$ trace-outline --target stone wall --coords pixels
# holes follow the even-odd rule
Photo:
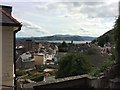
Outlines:
[[[63,78],[53,80],[45,82],[45,81],[40,82],[36,83],[32,83],[24,85],[24,88],[33,88],[35,90],[41,89],[42,90],[42,88],[87,88],[85,89],[89,88],[93,88],[91,85],[91,80],[95,81],[94,80],[96,79],[90,76],[85,74],[86,75],[75,76]]]
[[[90,75],[84,74],[86,75],[75,76],[69,77],[58,79],[53,80],[45,82],[45,81],[40,82],[36,83],[34,83],[24,84],[23,87],[25,89],[40,90],[38,89],[42,90],[42,89],[44,90],[46,88],[56,88],[54,89],[61,88],[77,88],[87,90],[85,89],[90,90],[113,90],[114,87],[115,89],[119,87],[116,86],[120,86],[120,82],[118,83],[119,82],[115,82],[115,80],[106,80],[108,79],[104,76],[97,77],[97,78],[89,76]]]

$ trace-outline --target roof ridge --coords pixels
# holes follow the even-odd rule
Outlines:
[[[0,8],[0,11],[3,13],[12,20],[16,23],[21,23],[19,22],[14,18],[5,11]]]

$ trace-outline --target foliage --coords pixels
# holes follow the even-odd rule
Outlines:
[[[33,81],[40,82],[38,81],[43,81],[44,77],[45,76],[41,73],[34,73],[36,74],[32,75],[30,79]]]
[[[58,61],[59,67],[58,72],[56,74],[56,78],[61,78],[65,77],[78,75],[85,74],[89,72],[91,67],[90,63],[88,61],[86,56],[78,53],[72,53],[68,54],[63,57]]]
[[[29,79],[33,81],[40,82],[38,81],[43,81],[44,77],[44,74],[39,72],[35,70],[28,71],[20,70],[18,71],[17,72],[17,76],[27,75],[26,74],[28,75],[21,78],[24,80],[21,82],[25,84],[30,82],[27,80]]]
[[[116,56],[115,57],[117,64],[116,71],[117,69],[117,75],[120,76],[120,14],[118,18],[116,21],[114,26],[114,30],[115,36],[114,35],[115,41],[115,52],[116,50],[115,54]]]
[[[51,70],[53,71],[49,71],[47,72],[51,75],[55,75],[57,71],[58,70]]]
[[[59,50],[59,52],[67,52],[68,50],[68,46],[66,42],[64,40],[61,45],[58,46]]]
[[[96,48],[92,48],[92,47],[88,49],[87,54],[90,55],[97,54],[97,49]]]
[[[27,79],[26,79],[21,83],[25,84],[29,83]]]
[[[98,42],[98,45],[102,47],[105,46],[103,45],[109,42],[112,44],[114,44],[114,29],[113,29],[109,31],[104,34],[91,42],[93,43]]]
[[[103,45],[109,41],[109,39],[108,35],[104,35],[106,36],[100,37],[102,38],[98,40],[98,45],[102,47],[105,46]]]
[[[112,59],[115,60],[115,48],[112,47],[111,50],[112,55],[111,56]]]
[[[36,66],[38,71],[39,71],[43,72],[46,67],[44,64],[39,64],[41,65]]]
[[[111,57],[109,58],[102,63],[97,67],[93,67],[91,73],[90,71],[90,75],[94,76],[98,76],[105,71],[111,67],[115,62]]]
[[[28,72],[23,70],[19,70],[17,72],[16,70],[16,75],[17,77],[20,76],[28,74],[26,73]]]
[[[115,23],[114,29],[115,33],[115,38],[114,36],[116,45],[115,47],[116,49],[116,57],[117,63],[118,61],[120,65],[120,16],[119,16]]]

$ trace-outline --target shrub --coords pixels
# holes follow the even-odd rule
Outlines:
[[[27,73],[27,72],[23,70],[19,70],[17,72],[16,70],[16,75],[17,77],[20,76],[28,74]]]
[[[91,66],[87,59],[88,58],[84,55],[76,53],[70,53],[72,54],[68,54],[60,59],[58,62],[59,66],[58,72],[56,74],[56,78],[61,78],[71,76],[79,75],[88,73],[90,70]]]
[[[21,82],[24,84],[25,84],[29,83],[27,79],[25,79],[25,80]]]
[[[110,58],[106,60],[97,67],[93,67],[92,72],[91,70],[90,75],[95,76],[99,76],[101,74],[99,73],[104,73],[104,71],[105,71],[112,66],[112,65],[116,62]]]
[[[67,52],[68,50],[68,45],[64,40],[62,44],[58,46],[59,50],[59,52]]]
[[[89,55],[97,54],[97,49],[95,48],[89,48],[87,52],[88,56]]]
[[[55,70],[47,72],[51,75],[55,75],[57,71],[58,70]]]
[[[43,70],[47,67],[45,65],[41,64],[37,66],[36,66],[38,70],[39,71],[43,72]]]
[[[44,75],[40,73],[35,73],[30,79],[33,81],[40,82],[38,81],[43,81],[44,77]]]

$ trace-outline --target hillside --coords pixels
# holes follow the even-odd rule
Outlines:
[[[83,36],[73,35],[55,35],[51,36],[40,37],[36,37],[22,38],[17,38],[17,40],[24,39],[22,40],[30,39],[34,41],[35,40],[49,41],[55,41],[59,40],[57,41],[61,40],[64,41],[62,40],[69,41],[91,41],[95,39],[96,37]]]
[[[98,42],[98,45],[103,46],[104,46],[105,43],[110,42],[112,44],[114,44],[114,30],[113,29],[105,33],[91,42],[95,43],[93,42]]]
[[[52,36],[40,37],[39,39],[52,41],[57,40],[64,40],[68,41],[66,40],[71,41],[90,41],[96,38],[92,37],[85,36],[81,36],[73,35],[75,36],[69,35],[54,35]]]

